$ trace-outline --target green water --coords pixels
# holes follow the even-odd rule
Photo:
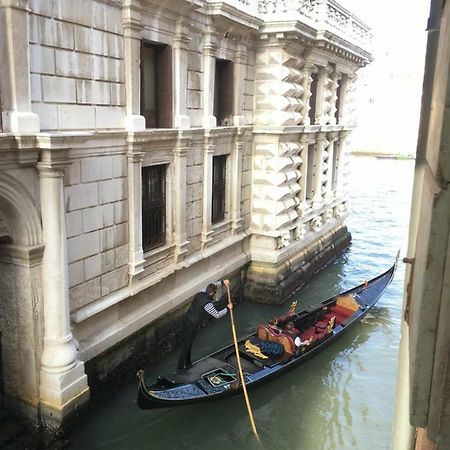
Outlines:
[[[255,419],[261,440],[261,446],[256,443],[251,433],[243,399],[235,398],[203,405],[193,405],[166,410],[142,411],[135,404],[137,386],[133,384],[122,389],[110,399],[91,407],[69,435],[70,449],[159,450],[177,449],[226,450],[252,449],[291,450],[369,450],[390,449],[394,405],[404,268],[401,263],[394,280],[377,305],[364,319],[339,340],[309,362],[250,394]],[[346,222],[353,236],[353,245],[319,274],[298,294],[299,306],[315,303],[374,276],[387,269],[392,263],[398,248],[403,256],[406,248],[410,198],[414,162],[365,158],[354,158],[349,183],[352,211]],[[229,320],[225,318],[213,323],[199,333],[194,345],[194,358],[202,357],[231,341]],[[287,308],[252,304],[240,304],[234,309],[239,336],[249,334],[261,322]],[[147,372],[148,380],[176,367],[176,351]]]

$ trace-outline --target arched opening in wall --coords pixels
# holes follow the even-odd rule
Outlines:
[[[38,418],[40,365],[43,335],[43,313],[41,287],[42,256],[43,252],[41,222],[32,196],[19,181],[0,170],[0,340],[0,385],[3,407],[16,410],[34,420]]]
[[[5,316],[4,307],[4,303],[0,301],[0,407],[4,406],[3,405],[4,393],[4,379],[3,356],[3,342],[4,336],[3,323]],[[9,229],[6,221],[4,217],[0,213],[0,246],[11,244],[12,240],[11,233]],[[4,293],[2,282],[6,274],[5,275],[2,270],[0,277],[0,290]],[[3,253],[0,249],[0,254]],[[0,267],[2,264],[0,261]]]

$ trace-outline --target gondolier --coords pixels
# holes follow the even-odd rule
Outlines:
[[[191,352],[192,344],[195,338],[199,326],[206,314],[210,315],[216,319],[223,317],[228,312],[228,308],[233,307],[230,305],[220,310],[216,309],[214,302],[214,297],[218,288],[222,283],[225,287],[229,285],[229,280],[224,280],[209,284],[206,289],[199,292],[195,295],[191,305],[183,320],[182,331],[182,344],[177,366],[177,372],[182,372],[188,370],[192,367],[191,356]]]

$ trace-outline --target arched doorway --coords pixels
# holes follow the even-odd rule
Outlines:
[[[39,402],[39,377],[43,330],[42,317],[42,282],[41,271],[43,247],[41,222],[32,196],[22,183],[5,172],[0,171],[0,309],[1,363],[0,367],[2,402],[6,405],[22,412],[36,420]]]

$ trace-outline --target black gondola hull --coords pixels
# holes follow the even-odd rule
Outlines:
[[[213,360],[211,367],[222,361],[226,368],[234,367],[226,362],[227,357],[234,355],[234,348],[232,344],[193,364],[205,372],[196,379],[195,372],[189,382],[184,382],[174,375],[170,378],[159,378],[158,382],[148,388],[145,383],[143,372],[138,373],[139,380],[138,406],[143,409],[163,408],[223,399],[243,393],[240,386],[233,388],[233,382],[216,389],[205,382],[209,360]],[[388,271],[367,282],[340,294],[340,296],[348,295],[358,295],[358,303],[361,303],[361,308],[350,317],[338,325],[331,333],[327,335],[302,354],[268,368],[263,366],[253,373],[246,373],[246,387],[250,390],[270,381],[299,366],[319,353],[329,346],[356,324],[360,322],[374,306],[392,280],[396,267],[396,262]],[[339,296],[336,296],[297,313],[299,319],[304,319],[333,304]],[[238,341],[240,345],[256,334],[252,334]]]

